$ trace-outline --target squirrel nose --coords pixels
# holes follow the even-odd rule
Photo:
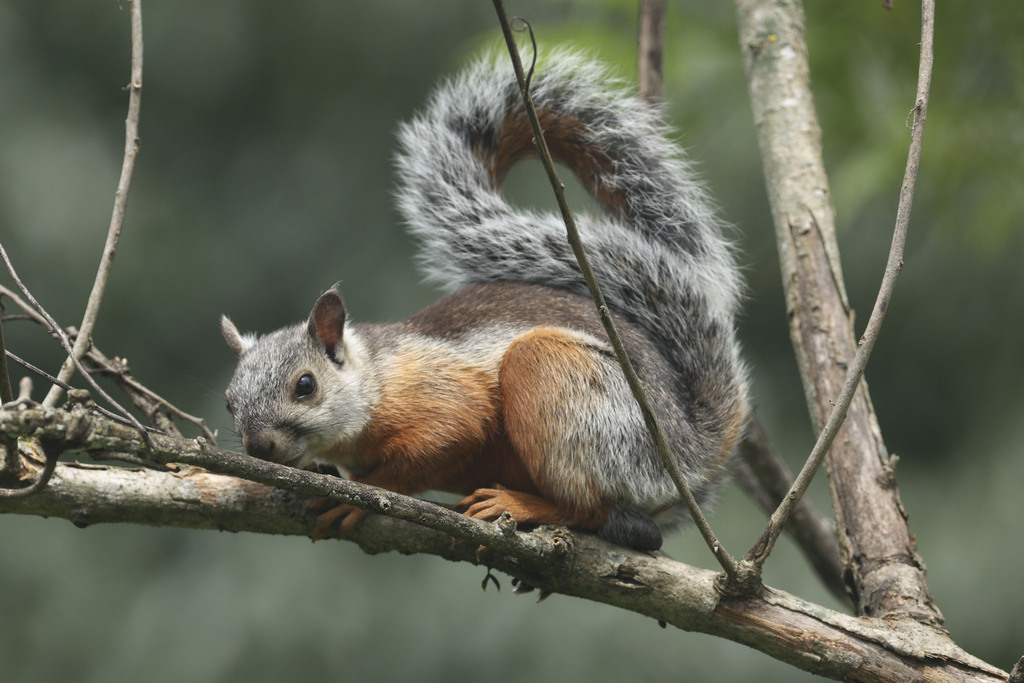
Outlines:
[[[269,461],[279,461],[283,448],[272,432],[268,431],[256,431],[244,434],[242,440],[245,451],[250,455],[256,458]]]

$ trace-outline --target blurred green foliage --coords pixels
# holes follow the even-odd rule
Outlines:
[[[424,99],[434,82],[498,36],[491,3],[384,1],[359,3],[226,1],[146,3],[142,143],[123,241],[95,336],[101,350],[128,358],[137,377],[189,411],[206,416],[234,444],[220,398],[233,364],[216,328],[223,311],[244,328],[265,331],[302,318],[318,293],[338,280],[358,319],[398,319],[437,295],[421,283],[391,200],[393,131]],[[333,679],[503,680],[799,680],[801,674],[736,644],[661,629],[634,615],[557,596],[543,604],[477,589],[483,570],[415,557],[366,557],[345,544],[127,527],[79,530],[64,522],[9,516],[0,519],[0,679],[15,681],[125,681]],[[1017,0],[943,4],[938,8],[936,65],[922,167],[905,267],[868,375],[888,446],[900,456],[899,481],[936,597],[953,635],[969,651],[1007,669],[1023,652],[1019,623],[1024,422],[1024,275],[1024,101],[1024,10]],[[58,319],[70,325],[80,317],[103,242],[120,163],[129,61],[128,13],[116,3],[0,0],[0,237],[30,288]],[[665,89],[669,116],[701,169],[742,245],[750,293],[742,331],[754,371],[758,411],[794,468],[813,441],[789,346],[772,232],[730,3],[697,0],[670,5]],[[888,247],[908,141],[904,120],[913,103],[920,21],[915,4],[900,0],[890,12],[878,2],[812,3],[807,7],[812,70],[851,301],[863,317],[870,310]],[[633,74],[635,1],[523,1],[508,8],[531,20],[543,45],[568,42],[593,51]],[[743,548],[761,531],[762,518],[742,496],[730,488],[713,518],[727,545]],[[769,565],[769,583],[832,605],[787,543]],[[52,370],[61,360],[53,343],[26,323],[10,323],[4,332],[11,349]],[[672,555],[705,567],[713,562],[692,533],[667,545]],[[518,172],[516,195],[549,206],[544,184]],[[827,492],[820,482],[812,493],[827,511]]]

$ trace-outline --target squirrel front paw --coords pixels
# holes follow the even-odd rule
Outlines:
[[[455,504],[455,510],[474,518],[486,521],[494,521],[507,511],[518,522],[529,522],[523,515],[524,511],[517,501],[517,497],[522,495],[499,486],[495,488],[486,488],[478,489]]]
[[[340,504],[321,513],[317,518],[312,536],[313,541],[331,538],[345,538],[352,530],[368,513],[364,510],[348,504]],[[328,498],[318,498],[309,505],[315,511],[323,510],[332,501]]]

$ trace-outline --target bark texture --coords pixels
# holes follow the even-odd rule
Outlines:
[[[737,0],[740,32],[754,118],[765,171],[783,277],[790,331],[814,428],[821,429],[842,386],[856,346],[836,242],[834,214],[821,152],[821,133],[813,105],[802,10],[798,3]],[[862,382],[827,458],[847,587],[860,614],[871,616],[907,616],[937,625],[943,620],[928,591],[923,563],[909,532],[893,474],[894,462],[885,447],[866,384]]]

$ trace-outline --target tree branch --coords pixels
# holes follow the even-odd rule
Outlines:
[[[941,623],[941,614],[931,601],[921,561],[908,530],[889,459],[864,382],[850,381],[845,396],[841,387],[855,361],[855,344],[835,239],[834,218],[821,153],[820,130],[813,107],[802,10],[798,3],[777,3],[766,0],[737,0],[738,16],[754,116],[765,169],[783,275],[792,338],[812,418],[819,429],[835,430],[836,438],[827,455],[843,560],[858,613],[872,615],[905,614],[929,623]],[[844,423],[833,412],[840,397],[852,399]],[[751,554],[761,553],[776,530],[771,527]],[[820,440],[812,456],[825,456],[826,443]]]
[[[76,369],[75,360],[83,357],[91,342],[92,332],[112,266],[123,224],[135,161],[139,148],[139,121],[142,81],[143,42],[142,37],[141,0],[128,0],[131,29],[131,74],[129,84],[129,103],[125,126],[125,146],[120,177],[115,194],[114,205],[105,245],[77,338],[68,359],[63,364],[57,376],[63,382],[67,382],[73,375]],[[64,391],[59,384],[53,384],[43,402],[44,405],[55,406]]]
[[[216,443],[215,436],[203,419],[185,412],[142,384],[132,376],[127,364],[123,359],[107,357],[95,344],[90,344],[83,358],[97,372],[111,379],[147,417],[155,427],[172,435],[180,435],[180,431],[170,418],[177,418],[194,424],[211,443]],[[0,285],[0,297],[6,297],[24,312],[26,318],[49,330],[50,320],[6,287]],[[52,383],[56,383],[56,379],[20,360],[15,360]],[[62,331],[70,339],[78,337],[77,331],[72,328],[67,328]],[[52,333],[55,337],[59,338],[59,334]],[[86,373],[86,377],[91,377],[91,373]]]
[[[99,415],[81,392],[75,391],[67,407],[56,409],[13,405],[0,410],[0,437],[42,440],[56,450],[99,457],[120,450],[154,463],[182,462],[193,466],[168,472],[59,464],[48,487],[28,499],[0,500],[0,512],[67,518],[79,526],[112,522],[311,536],[316,514],[308,509],[305,497],[325,495],[384,515],[369,515],[348,538],[368,552],[426,553],[495,568],[545,590],[618,606],[689,631],[699,631],[743,643],[807,671],[840,680],[1000,681],[1007,674],[960,651],[944,632],[913,621],[855,618],[812,605],[784,592],[766,588],[760,596],[728,596],[716,590],[716,573],[677,562],[661,553],[646,554],[614,546],[590,534],[575,534],[562,528],[542,528],[525,534],[507,519],[494,524],[481,522],[434,504],[338,478],[289,468],[209,446],[203,439],[187,440],[155,435],[151,448],[130,428]]]
[[[777,510],[772,514],[764,543],[756,551],[758,564],[763,563],[795,505],[801,500],[845,417],[854,393],[858,387],[880,331],[902,264],[913,194],[919,163],[931,73],[932,53],[933,10],[930,6],[930,0],[924,2],[921,51],[921,67],[916,104],[910,116],[914,122],[912,139],[901,193],[896,225],[883,279],[872,311],[837,400],[805,466]]]
[[[755,416],[748,425],[747,432],[739,447],[741,458],[736,468],[735,479],[751,498],[770,517],[787,498],[793,485],[793,476],[770,442],[762,424]],[[823,583],[837,599],[852,606],[843,578],[843,570],[834,523],[819,513],[807,498],[802,497],[795,503],[792,513],[785,526],[787,532],[797,544]]]
[[[657,103],[662,99],[664,42],[667,0],[640,0],[638,18],[638,94],[648,102]]]

